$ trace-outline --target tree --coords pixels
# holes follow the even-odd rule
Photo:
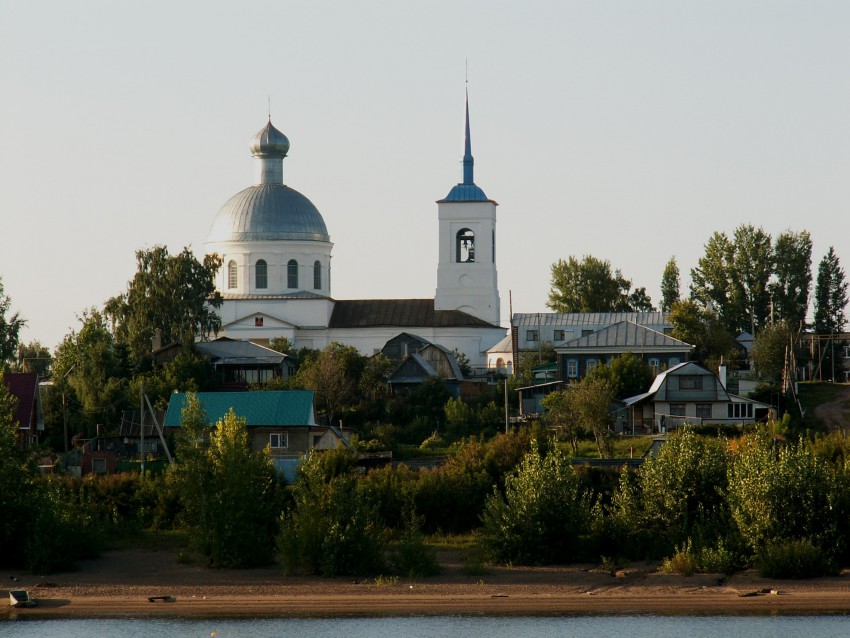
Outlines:
[[[670,258],[666,265],[662,275],[661,288],[662,299],[661,306],[661,310],[665,312],[669,312],[672,304],[680,299],[680,273],[675,256]]]
[[[610,363],[598,366],[590,371],[586,377],[593,379],[603,379],[608,382],[615,399],[621,399],[633,396],[647,391],[654,379],[654,375],[651,369],[642,358],[631,352],[626,352],[619,356],[614,357]]]
[[[127,292],[107,301],[104,311],[113,323],[117,340],[128,346],[135,357],[142,358],[150,353],[154,336],[159,330],[163,344],[194,341],[198,336],[205,338],[212,333],[217,333],[222,322],[214,309],[221,305],[221,296],[215,289],[215,276],[223,261],[217,254],[207,255],[199,262],[187,246],[179,255],[170,256],[166,246],[156,246],[152,249],[136,251],[137,273],[129,283]]]
[[[41,378],[49,376],[52,359],[49,349],[38,341],[32,341],[26,344],[20,344],[18,348],[14,370],[18,372],[26,372],[35,373]]]
[[[89,437],[94,436],[97,423],[116,423],[121,411],[129,406],[128,383],[131,375],[125,349],[117,344],[103,314],[95,309],[85,310],[80,319],[82,326],[78,332],[71,332],[58,347],[53,365],[56,388],[66,399],[66,411],[71,432],[78,431]]]
[[[810,451],[803,443],[778,447],[770,437],[760,434],[740,440],[729,475],[729,501],[732,515],[746,545],[754,554],[763,553],[765,546],[777,541],[796,540],[808,540],[835,559],[846,559],[847,544],[846,523],[849,514],[846,496],[846,474]]]
[[[278,546],[283,567],[287,573],[307,572],[328,576],[351,575],[361,576],[379,574],[385,567],[382,546],[383,523],[374,502],[360,486],[351,469],[352,464],[351,451],[339,450],[320,455],[311,455],[299,470],[299,475],[292,489],[294,506],[281,516],[281,531],[278,537]],[[330,473],[323,459],[329,455],[336,469]],[[339,455],[349,455],[340,460]]]
[[[636,305],[642,309],[651,308],[651,301],[643,288],[637,288],[630,296],[631,281],[624,278],[619,270],[612,271],[610,261],[600,260],[588,255],[580,261],[573,256],[569,257],[567,261],[559,260],[551,266],[552,279],[547,306],[556,312],[608,312],[637,310]]]
[[[3,382],[3,372],[0,368],[0,480],[3,487],[0,491],[0,511],[4,512],[0,520],[0,546],[7,548],[0,560],[3,564],[19,568],[25,563],[22,540],[26,538],[25,531],[29,531],[30,522],[33,515],[31,498],[28,492],[33,479],[34,469],[27,463],[22,451],[17,442],[17,424],[14,419],[17,401]]]
[[[482,518],[481,539],[485,550],[496,560],[509,563],[526,564],[567,563],[580,558],[579,542],[590,529],[590,498],[567,457],[556,447],[543,457],[535,442],[517,470],[506,478],[504,496],[496,489],[487,500]]]
[[[281,507],[278,479],[268,451],[255,452],[250,448],[244,419],[238,417],[232,410],[210,431],[196,397],[190,396],[181,418],[181,427],[186,429],[181,434],[178,449],[179,464],[175,470],[180,498],[185,508],[192,539],[213,567],[243,567],[266,564],[272,562],[278,517]]]
[[[691,297],[706,307],[716,309],[720,314],[721,319],[729,331],[736,334],[748,330],[754,334],[766,321],[769,315],[770,301],[768,285],[774,266],[774,257],[770,235],[751,225],[742,225],[735,229],[732,241],[723,233],[714,232],[705,247],[705,254],[691,271]]]
[[[795,232],[788,230],[779,235],[774,245],[775,265],[775,278],[769,286],[775,320],[787,320],[793,329],[798,330],[804,321],[808,310],[809,294],[812,280],[811,263],[812,241],[808,231]]]
[[[568,441],[573,454],[577,454],[579,438],[584,435],[593,436],[600,458],[606,458],[610,456],[609,444],[607,440],[611,423],[610,406],[614,399],[612,388],[607,379],[586,377],[581,382],[572,385],[565,390],[553,392],[543,399],[547,422],[557,428]]]
[[[543,398],[542,403],[545,411],[544,416],[546,425],[555,429],[561,438],[566,440],[570,447],[571,454],[575,457],[578,453],[578,443],[583,433],[580,426],[577,408],[569,389],[552,392]]]
[[[647,458],[635,474],[624,472],[621,476],[620,488],[613,498],[611,510],[611,520],[620,537],[618,541],[621,547],[629,547],[634,556],[661,557],[689,539],[704,547],[711,547],[714,542],[729,532],[729,514],[725,499],[729,458],[725,442],[715,438],[698,436],[688,428],[684,428],[662,446],[657,456]]]
[[[302,363],[297,374],[296,383],[305,389],[313,390],[318,410],[325,412],[329,423],[334,424],[336,418],[344,408],[352,406],[358,401],[358,386],[366,364],[366,358],[359,354],[356,348],[338,343],[333,343],[322,350],[314,354]]]
[[[646,292],[645,287],[640,287],[631,292],[628,296],[628,306],[630,310],[637,312],[649,312],[654,310],[650,297]]]
[[[842,332],[846,323],[845,310],[847,303],[847,284],[844,271],[840,265],[838,256],[834,253],[834,247],[831,246],[819,265],[815,293],[815,318],[814,325],[816,334],[824,335]]]
[[[779,321],[764,327],[756,336],[752,350],[752,357],[757,372],[760,378],[779,383],[782,379],[785,368],[787,355],[794,351],[798,340],[795,338],[798,330],[788,321]]]
[[[685,300],[672,303],[669,320],[673,326],[672,337],[695,346],[694,360],[702,362],[708,369],[716,369],[721,360],[731,368],[737,367],[740,356],[734,339],[719,317],[710,311],[703,308],[693,300]]]
[[[7,314],[10,310],[11,304],[11,300],[8,296],[4,294],[4,288],[2,278],[0,278],[0,370],[8,368],[8,363],[14,356],[17,350],[20,330],[25,326],[26,321],[16,312],[7,317]]]

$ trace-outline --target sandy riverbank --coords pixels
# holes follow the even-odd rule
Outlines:
[[[286,577],[275,567],[250,570],[211,570],[198,565],[178,565],[171,551],[121,550],[83,564],[79,571],[42,577],[15,573],[5,587],[28,589],[39,605],[32,609],[14,610],[4,604],[0,608],[0,618],[217,617],[363,616],[484,614],[507,615],[621,614],[643,613],[689,615],[738,614],[850,614],[850,575],[802,581],[771,581],[749,571],[729,578],[711,575],[687,577],[656,573],[653,565],[636,565],[615,576],[586,565],[544,568],[491,567],[484,575],[464,576],[450,554],[440,557],[445,567],[442,575],[420,580],[396,579],[363,580]],[[149,596],[170,596],[169,601],[148,602]]]

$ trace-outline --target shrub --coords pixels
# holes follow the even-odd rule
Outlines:
[[[183,508],[191,542],[207,559],[212,567],[250,566],[271,563],[274,557],[274,542],[282,500],[280,480],[267,453],[250,450],[245,422],[230,411],[209,434],[204,413],[196,397],[191,395],[182,416],[182,428],[178,450],[180,462],[171,470]]]
[[[764,576],[770,578],[805,579],[834,574],[835,570],[827,553],[813,543],[808,539],[784,539],[767,544],[759,554],[758,561],[760,573]]]
[[[690,538],[683,545],[677,546],[672,557],[664,559],[661,568],[665,573],[678,573],[688,576],[698,573],[716,573],[731,574],[741,567],[740,560],[736,553],[727,548],[723,541],[719,541],[712,547],[695,548]]]
[[[399,541],[394,544],[390,552],[390,560],[396,572],[411,578],[431,576],[437,574],[440,570],[433,549],[425,544],[423,536],[419,528],[418,522],[412,516]]]
[[[329,477],[323,474],[315,453],[301,468],[298,479],[292,489],[294,504],[293,508],[281,516],[281,529],[277,544],[283,566],[287,573],[307,572],[326,576],[347,575],[374,575],[382,572],[384,565],[381,539],[383,527],[375,507],[363,490],[358,489],[356,479],[350,474]]]
[[[745,543],[753,555],[758,555],[765,545],[793,539],[808,539],[814,546],[828,551],[831,558],[842,558],[847,550],[846,528],[850,509],[846,486],[848,477],[846,473],[837,472],[835,467],[809,451],[804,444],[790,445],[777,445],[767,436],[759,435],[746,438],[739,443],[737,455],[730,471],[729,494],[731,513]]]
[[[728,533],[729,515],[726,499],[727,471],[729,460],[726,443],[721,440],[698,436],[685,427],[676,435],[669,438],[656,457],[647,459],[636,473],[624,472],[609,509],[611,519],[606,522],[611,539],[618,547],[629,547],[633,553],[632,558],[657,558],[669,553],[691,538],[701,546],[708,546]]]
[[[496,490],[487,499],[482,520],[481,539],[483,548],[494,560],[523,564],[535,564],[574,561],[580,554],[580,541],[590,528],[590,508],[589,497],[575,473],[567,456],[556,448],[543,457],[534,443],[517,470],[506,478],[504,497]]]

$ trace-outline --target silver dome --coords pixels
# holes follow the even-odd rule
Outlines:
[[[323,218],[311,201],[299,192],[282,184],[258,184],[245,189],[230,198],[219,211],[214,220],[207,242],[230,241],[300,240],[329,242],[330,238]]]
[[[251,141],[250,149],[254,157],[285,157],[289,151],[290,143],[287,137],[283,133],[273,126],[270,120],[265,127],[255,134]]]

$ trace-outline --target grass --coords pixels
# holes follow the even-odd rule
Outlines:
[[[815,421],[813,414],[814,408],[821,404],[834,401],[847,392],[848,385],[837,383],[809,382],[801,382],[798,387],[800,403],[806,414],[806,420]]]
[[[640,458],[651,446],[654,438],[650,436],[619,436],[609,439],[612,451],[612,458]],[[583,440],[579,442],[577,457],[584,458],[598,458],[599,456],[595,442],[591,440]]]
[[[464,534],[452,534],[436,533],[425,537],[425,544],[436,550],[473,550],[477,548],[477,540],[474,533]]]

